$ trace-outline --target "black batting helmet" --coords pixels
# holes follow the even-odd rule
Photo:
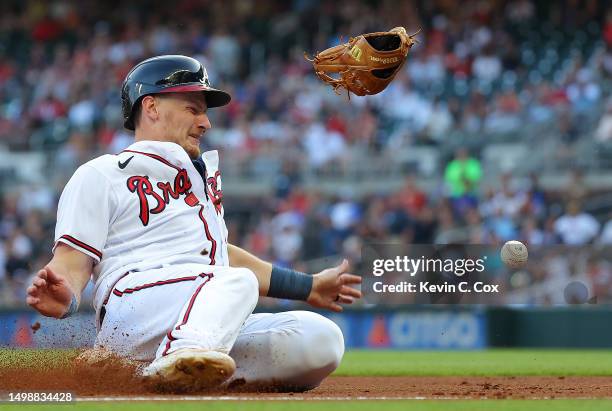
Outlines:
[[[125,129],[135,130],[133,114],[134,109],[143,97],[153,94],[175,92],[186,92],[203,91],[208,108],[222,106],[228,104],[231,98],[228,93],[211,87],[206,70],[199,61],[190,57],[179,55],[162,55],[145,60],[133,67],[127,75],[123,83],[121,96],[122,100],[122,108]]]

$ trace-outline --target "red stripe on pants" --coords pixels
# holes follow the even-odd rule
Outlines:
[[[189,304],[186,311],[180,324],[176,326],[175,330],[179,330],[181,326],[183,326],[188,321],[190,313],[193,307],[195,300],[203,287],[213,276],[213,274],[204,274],[206,277],[203,282],[196,290],[190,299]],[[177,339],[171,335],[173,330],[170,330],[167,334],[168,341],[164,350],[161,356],[165,356],[170,348],[171,342]]]

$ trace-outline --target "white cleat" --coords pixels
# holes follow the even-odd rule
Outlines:
[[[215,351],[185,348],[176,351],[155,360],[143,370],[142,374],[145,379],[155,382],[160,389],[188,391],[214,388],[220,385],[232,376],[236,368],[235,362],[229,355]]]

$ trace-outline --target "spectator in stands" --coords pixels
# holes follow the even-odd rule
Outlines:
[[[490,239],[489,233],[485,224],[483,223],[482,218],[477,208],[469,208],[465,214],[465,218],[467,234],[467,239],[469,244],[487,244]]]
[[[25,283],[25,280],[29,273],[32,254],[32,241],[20,228],[16,228],[7,240],[7,251],[6,268],[8,276],[14,281],[20,281]]]
[[[477,200],[479,185],[482,175],[481,165],[479,160],[469,155],[468,151],[464,148],[460,148],[455,152],[455,157],[447,166],[445,170],[444,179],[452,201],[454,209],[460,213],[467,208],[477,205]]]
[[[518,235],[517,228],[515,221],[500,208],[494,211],[493,215],[489,216],[486,220],[488,229],[497,241],[493,242],[503,242],[517,238]]]
[[[592,256],[587,259],[586,273],[592,285],[592,290],[593,296],[596,296],[600,301],[603,299],[609,300],[612,295],[612,267],[609,263],[594,256]]]
[[[608,220],[604,226],[598,241],[600,244],[612,246],[612,212],[609,213]]]
[[[496,191],[494,190],[492,197],[482,202],[481,211],[484,217],[501,215],[513,219],[517,217],[519,213],[524,209],[527,201],[527,197],[526,192],[512,187],[511,174],[503,174],[500,179],[499,189]]]
[[[318,122],[311,125],[306,132],[303,143],[308,155],[309,164],[315,169],[322,169],[334,162],[338,161],[342,164],[347,153],[345,141],[340,133]]]
[[[550,101],[551,87],[547,81],[544,81],[539,84],[531,87],[527,87],[525,91],[529,92],[530,101],[526,110],[528,118],[531,121],[538,124],[547,123],[553,120],[555,115],[555,111],[553,106]]]
[[[528,23],[535,15],[535,7],[532,1],[526,0],[513,0],[507,4],[505,12],[508,19],[511,22],[518,25]]]
[[[431,49],[423,49],[421,52],[415,53],[414,60],[410,60],[408,64],[408,71],[412,83],[418,86],[426,87],[432,84],[440,83],[444,80],[445,72],[444,62],[442,57]]]
[[[591,215],[583,211],[579,202],[575,201],[570,201],[566,207],[566,213],[557,219],[554,224],[555,231],[559,236],[564,244],[571,245],[583,245],[591,243],[599,233],[600,225],[598,221]]]
[[[484,123],[484,131],[491,133],[508,133],[518,131],[522,125],[520,113],[521,109],[520,103],[517,95],[513,91],[509,91],[500,95],[496,98],[494,110],[490,113],[487,116]]]
[[[237,75],[239,67],[240,47],[236,37],[230,34],[224,25],[217,25],[218,29],[213,35],[210,40],[209,47],[211,60],[215,62],[215,66],[218,72],[227,77],[233,79]]]
[[[533,218],[526,218],[523,222],[520,235],[520,239],[527,245],[539,246],[545,244],[545,237],[543,232],[539,229],[537,225],[537,221]]]
[[[358,203],[354,198],[354,194],[349,190],[345,190],[340,195],[337,201],[330,206],[329,213],[332,228],[339,239],[343,240],[353,233],[360,221],[362,216],[360,207]]]
[[[413,227],[413,220],[409,212],[405,207],[399,194],[397,193],[388,197],[386,204],[386,210],[384,217],[386,231],[386,235],[397,236],[402,236],[411,231]],[[412,241],[408,241],[409,244]]]
[[[399,73],[397,78],[394,81],[380,96],[384,96],[384,103],[385,109],[384,113],[412,134],[417,134],[423,131],[427,125],[432,114],[432,102],[415,89],[407,76],[403,73]]]
[[[592,71],[586,68],[581,68],[576,74],[575,80],[568,85],[567,90],[567,94],[574,113],[588,117],[593,114],[593,112],[601,96],[601,89],[598,83],[593,80],[593,75]]]
[[[414,175],[409,175],[404,179],[404,184],[397,194],[400,203],[403,208],[411,218],[416,218],[427,204],[427,195],[418,187],[416,179]]]
[[[452,210],[448,204],[443,203],[438,208],[436,213],[437,215],[437,224],[433,242],[436,244],[441,244],[460,243],[465,242],[465,236],[460,231]]]
[[[484,83],[490,83],[496,80],[501,76],[502,66],[501,60],[496,53],[495,46],[493,43],[488,43],[484,48],[482,54],[479,54],[474,60],[472,66],[472,70],[477,80],[478,80]]]
[[[612,141],[612,98],[609,98],[606,104],[606,110],[603,114],[599,120],[598,124],[594,133],[594,137],[595,141],[603,143]]]
[[[531,216],[540,219],[546,216],[547,211],[547,194],[540,184],[539,178],[536,173],[530,173],[529,178],[529,182],[525,183],[527,187],[525,189],[526,197],[525,202],[521,211],[522,215]]]
[[[584,201],[588,194],[588,190],[585,183],[584,178],[584,173],[581,169],[575,168],[570,171],[570,177],[563,191],[564,195],[564,198],[567,203],[571,202],[575,202],[580,203]]]
[[[443,143],[453,126],[453,117],[446,103],[438,98],[434,103],[429,119],[424,132],[428,138],[439,144]]]
[[[300,256],[300,251],[303,241],[301,231],[302,219],[300,215],[292,210],[281,212],[281,213],[274,217],[272,221],[271,242],[275,263],[287,267],[293,266],[296,261]]]
[[[481,93],[477,92],[473,92],[470,97],[462,112],[461,127],[466,133],[473,134],[479,133],[482,131],[487,114],[487,102],[485,96]]]
[[[605,49],[601,56],[600,65],[600,69],[603,76],[609,79],[612,78],[612,43],[607,43]],[[611,29],[612,28],[612,24],[610,24]]]

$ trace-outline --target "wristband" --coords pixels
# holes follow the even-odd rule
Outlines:
[[[60,319],[64,319],[69,317],[76,313],[78,309],[78,303],[75,295],[73,293],[70,305],[67,311]]]
[[[289,269],[277,266],[273,266],[270,279],[270,284],[267,296],[277,298],[306,301],[312,289],[313,277],[310,275]]]

